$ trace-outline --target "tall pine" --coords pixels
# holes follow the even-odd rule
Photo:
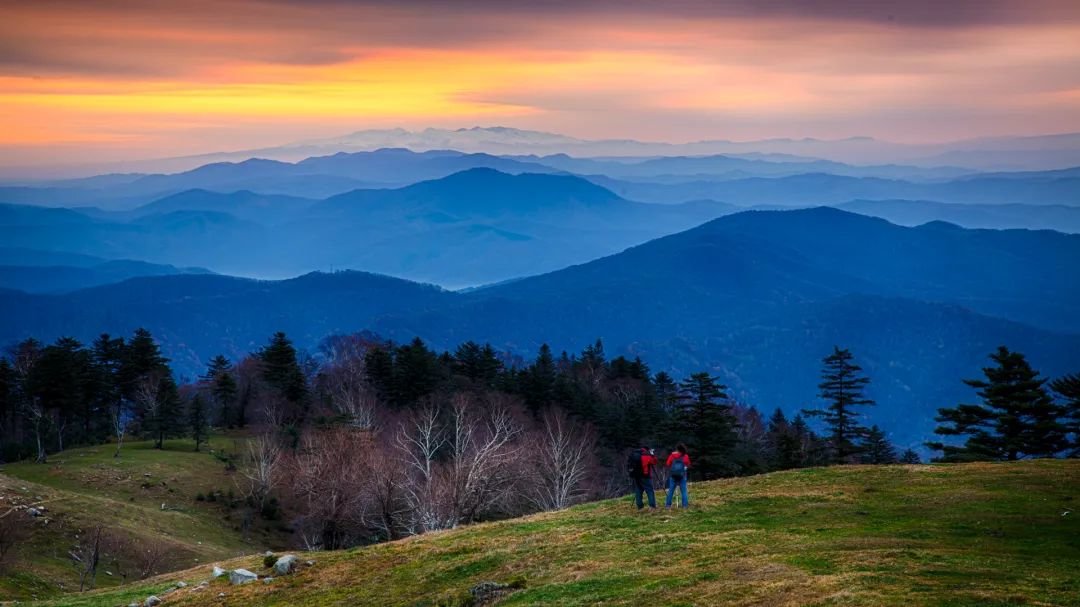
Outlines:
[[[975,389],[982,402],[978,404],[961,404],[953,408],[941,408],[936,419],[939,424],[934,433],[945,436],[967,437],[963,445],[959,446],[938,442],[926,443],[932,448],[943,452],[942,461],[1015,460],[1027,457],[1052,457],[1068,447],[1066,428],[1059,420],[1064,409],[1056,404],[1045,389],[1046,379],[1040,377],[1022,354],[1001,346],[990,358],[997,364],[982,369],[986,379],[963,380],[965,384]]]
[[[674,418],[674,439],[686,443],[693,461],[693,468],[697,477],[707,479],[733,475],[737,470],[732,458],[732,453],[737,441],[735,423],[724,385],[707,372],[694,373],[680,385],[680,403]]]
[[[854,463],[861,452],[860,440],[865,436],[868,430],[859,423],[859,407],[872,406],[875,402],[864,395],[864,390],[871,380],[862,374],[862,368],[854,363],[854,357],[849,350],[834,347],[834,352],[823,359],[822,381],[819,385],[819,397],[829,403],[825,409],[814,409],[804,410],[804,414],[822,419],[827,427],[832,464]]]

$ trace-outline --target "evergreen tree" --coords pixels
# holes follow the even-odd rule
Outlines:
[[[238,394],[237,382],[233,375],[233,367],[226,357],[218,355],[209,363],[206,375],[202,378],[207,385],[217,411],[220,425],[231,429],[236,422],[237,415],[234,409]]]
[[[418,336],[411,343],[399,347],[394,358],[394,375],[393,379],[394,401],[400,406],[412,406],[424,397],[436,391],[442,379],[442,369],[437,356]]]
[[[800,437],[781,409],[777,408],[770,417],[767,425],[765,439],[765,448],[767,464],[770,470],[783,470],[801,467],[804,463],[804,457],[802,451]]]
[[[1069,457],[1080,457],[1080,373],[1063,376],[1051,382],[1049,387],[1064,399],[1064,417],[1063,422],[1065,429],[1072,436]]]
[[[860,447],[857,441],[866,434],[867,429],[858,423],[857,407],[874,405],[874,401],[864,396],[864,391],[870,380],[861,374],[862,368],[854,363],[854,358],[849,350],[834,347],[834,352],[825,357],[819,396],[830,404],[824,409],[804,410],[805,415],[822,418],[828,429],[832,463],[852,463],[860,452]]]
[[[936,421],[940,424],[934,432],[944,436],[968,436],[962,447],[936,442],[926,444],[932,448],[943,452],[942,461],[1015,460],[1025,457],[1052,457],[1068,447],[1066,426],[1059,421],[1064,409],[1052,401],[1044,386],[1046,382],[1029,364],[1023,354],[1002,346],[990,357],[997,365],[982,369],[986,379],[963,380],[967,385],[976,389],[982,404],[961,404],[954,408],[940,408]]]
[[[196,393],[189,402],[188,409],[188,423],[192,438],[194,439],[196,452],[200,451],[200,446],[207,441],[209,433],[208,413],[206,404],[200,394]]]
[[[525,372],[523,380],[523,398],[526,405],[534,415],[551,405],[554,401],[558,371],[550,348],[546,343],[541,345],[535,361]]]
[[[163,449],[165,439],[184,436],[187,426],[185,422],[183,404],[176,384],[169,373],[158,373],[145,376],[136,391],[135,399],[136,407],[136,416],[143,434],[154,440],[154,449]]]
[[[895,449],[888,439],[885,433],[877,425],[873,425],[866,433],[862,446],[862,462],[868,464],[891,464],[896,463],[897,459]]]
[[[900,457],[900,462],[904,464],[921,464],[922,462],[921,458],[918,453],[913,450],[909,448],[904,451]]]
[[[735,423],[724,387],[716,378],[705,372],[693,374],[680,385],[680,405],[674,419],[674,434],[687,444],[693,458],[695,471],[700,478],[709,479],[733,474],[737,469],[731,457],[736,442]]]
[[[305,375],[298,361],[297,352],[291,341],[284,332],[276,332],[271,338],[269,344],[259,351],[256,357],[260,360],[262,367],[262,378],[269,386],[276,390],[288,401],[292,403],[300,403],[307,394],[307,385]]]
[[[669,412],[675,410],[679,402],[679,386],[668,373],[662,371],[657,373],[653,379],[654,392],[659,405],[664,411]]]

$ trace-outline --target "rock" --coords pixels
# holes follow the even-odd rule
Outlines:
[[[295,570],[297,561],[298,560],[296,556],[291,554],[281,556],[276,562],[273,567],[274,571],[279,575],[286,575],[291,573]]]
[[[43,512],[37,508],[31,507],[27,509],[27,513],[32,517],[39,517],[43,515]]]
[[[268,550],[265,552],[264,552],[263,556],[273,556],[274,553],[272,551]]]
[[[230,583],[234,585],[240,585],[256,581],[259,577],[254,573],[245,569],[235,569],[229,575]]]
[[[178,581],[175,585],[179,588],[183,588],[187,586],[187,583],[183,581]]]
[[[305,563],[306,566],[311,567],[315,565],[317,563],[313,560],[309,560],[305,561]]]
[[[128,607],[142,607],[137,603],[133,603],[135,602],[128,604]]]
[[[113,576],[113,573],[110,571],[106,570],[104,573],[108,576]]]
[[[226,595],[226,593],[222,592],[221,591],[218,595],[218,598],[224,598]]]
[[[200,581],[199,587],[205,587],[209,586],[209,582],[207,581],[202,581],[201,583]]]
[[[156,596],[151,595],[146,599],[144,603],[145,607],[155,607],[162,603],[161,599]]]
[[[266,577],[262,580],[264,584],[270,584],[274,579],[273,577],[269,576],[267,577]]]
[[[227,574],[227,571],[215,565],[212,570],[212,578],[217,578]]]

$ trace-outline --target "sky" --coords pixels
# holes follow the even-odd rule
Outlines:
[[[1080,132],[1080,3],[1075,0],[573,0],[440,0],[189,0],[185,2],[65,0],[0,1],[0,165],[164,157],[255,148],[373,128],[449,128],[500,125],[557,132],[584,138],[625,138],[679,142],[706,139],[868,136],[915,144],[986,136]]]

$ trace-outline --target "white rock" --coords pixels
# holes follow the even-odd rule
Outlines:
[[[276,562],[273,567],[276,574],[281,575],[286,575],[291,573],[295,570],[297,561],[298,560],[296,556],[291,554],[281,556]]]
[[[258,578],[257,574],[245,569],[235,569],[229,575],[230,583],[234,585],[240,585],[256,581]]]
[[[217,578],[227,574],[227,571],[215,565],[212,570],[212,578]]]
[[[156,596],[151,595],[146,599],[144,603],[145,607],[155,607],[162,603],[161,599]]]
[[[178,581],[175,585],[179,588],[183,588],[187,586],[187,583],[183,581]]]

